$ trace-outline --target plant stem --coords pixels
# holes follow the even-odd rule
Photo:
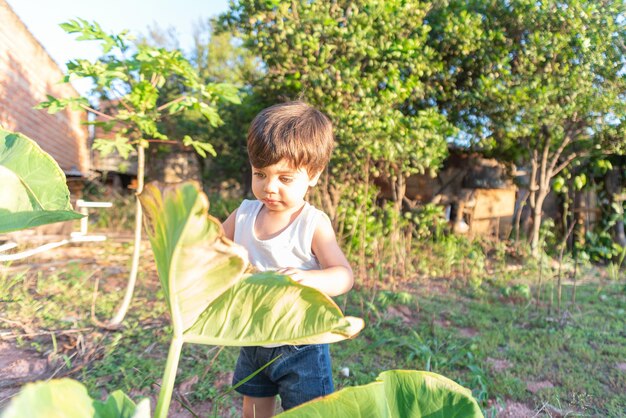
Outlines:
[[[171,342],[169,351],[161,384],[161,387],[155,411],[154,418],[167,418],[167,415],[169,408],[173,391],[178,365],[183,344],[182,336],[174,336]]]
[[[127,312],[131,302],[138,272],[138,268],[141,246],[142,224],[142,208],[138,196],[143,190],[144,180],[145,158],[145,151],[143,146],[138,145],[137,149],[138,153],[138,164],[136,201],[135,224],[134,244],[131,270],[125,294],[123,301],[115,315],[107,325],[111,327],[116,327],[120,325],[124,318]]]

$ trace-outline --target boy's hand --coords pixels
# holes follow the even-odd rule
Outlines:
[[[297,268],[287,267],[288,268],[283,268],[276,271],[278,273],[290,276],[293,280],[299,283],[300,283],[304,280],[307,273],[306,271]]]

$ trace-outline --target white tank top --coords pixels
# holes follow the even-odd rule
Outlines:
[[[327,215],[306,202],[298,217],[278,235],[266,240],[257,239],[254,232],[254,225],[263,203],[257,200],[244,200],[237,210],[234,234],[234,242],[245,247],[248,253],[250,263],[261,271],[275,270],[281,268],[291,267],[306,270],[320,269],[320,265],[311,248],[312,240],[319,217]]]

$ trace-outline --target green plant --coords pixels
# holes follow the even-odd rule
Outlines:
[[[417,239],[424,240],[430,239],[437,240],[441,238],[445,230],[448,229],[448,221],[446,220],[443,206],[432,203],[428,203],[424,205],[406,213],[405,216],[408,216],[415,225],[414,233]]]
[[[396,292],[384,290],[377,294],[376,299],[379,304],[384,308],[394,304],[408,305],[414,301],[414,297],[409,293],[403,291],[399,292]]]
[[[100,201],[107,201],[112,203],[114,209],[95,211],[89,215],[90,229],[112,231],[133,231],[134,225],[134,206],[135,198],[134,193],[121,191],[91,181],[88,186],[84,188],[83,195],[85,200]]]
[[[590,231],[586,231],[584,244],[581,249],[581,251],[585,252],[590,260],[594,262],[606,262],[607,260],[611,260],[615,257],[619,257],[623,250],[620,245],[614,242],[613,238],[609,232],[604,230],[598,232]]]
[[[393,370],[381,373],[373,383],[361,386],[346,388],[317,400],[312,401],[276,416],[283,418],[296,417],[300,418],[333,417],[346,417],[357,416],[365,418],[390,417],[416,418],[427,417],[464,417],[471,418],[484,416],[469,390],[438,374],[423,371]]]
[[[245,251],[224,238],[220,223],[214,218],[207,216],[208,202],[196,183],[184,184],[162,189],[150,184],[139,197],[146,210],[146,225],[155,256],[159,275],[171,315],[173,336],[156,411],[157,418],[166,416],[170,400],[179,357],[183,343],[235,345],[259,345],[277,342],[299,344],[339,341],[354,335],[363,328],[363,320],[344,316],[332,299],[316,290],[296,283],[286,276],[273,273],[244,274],[247,264]],[[382,374],[376,382],[363,388],[348,389],[318,401],[320,410],[346,410],[344,394],[364,400],[374,400],[378,408],[367,410],[371,417],[383,416],[390,407],[407,416],[421,417],[421,411],[448,413],[461,411],[468,416],[481,416],[478,407],[468,391],[443,377],[425,372],[388,371]],[[3,418],[28,416],[36,418],[50,416],[51,411],[70,417],[119,418],[141,418],[149,416],[149,404],[147,399],[136,405],[122,392],[116,391],[104,403],[90,398],[82,384],[66,379],[26,385],[3,414]],[[78,284],[81,280],[81,270],[74,268],[70,272]],[[348,411],[359,411],[359,402],[348,407]],[[302,408],[317,408],[311,402]],[[40,154],[30,162],[37,165]],[[396,403],[400,397],[411,402]],[[58,178],[50,184],[58,185]],[[57,164],[52,170],[60,171]],[[21,218],[22,226],[28,221]]]
[[[14,288],[24,280],[27,272],[22,272],[11,276],[8,272],[8,268],[7,270],[0,270],[0,303],[17,302],[14,298]]]
[[[479,241],[475,241],[470,245],[466,260],[469,270],[468,277],[470,286],[474,289],[480,288],[485,272],[486,257],[483,248]]]
[[[504,287],[501,292],[503,296],[508,299],[515,301],[521,301],[528,302],[531,298],[531,294],[530,287],[526,284],[515,284],[515,285]]]
[[[89,396],[85,387],[80,383],[70,379],[59,379],[46,382],[28,383],[2,414],[2,418],[48,418],[53,416],[68,418],[150,418],[150,406],[149,399],[144,399],[137,405],[121,391],[115,391],[104,401],[94,400]]]
[[[220,18],[266,66],[268,72],[257,85],[272,99],[299,96],[317,106],[333,120],[336,128],[337,147],[334,154],[333,175],[328,181],[335,186],[350,178],[353,185],[369,176],[384,173],[392,189],[394,210],[399,214],[406,191],[406,179],[410,174],[427,173],[439,166],[447,153],[446,138],[453,135],[455,130],[438,110],[428,81],[439,76],[439,64],[432,49],[426,46],[429,30],[426,16],[430,7],[424,3],[389,0],[383,3],[371,0],[361,0],[357,2],[314,2],[301,0],[292,2],[278,1],[257,2],[247,1],[233,2],[228,12]]]
[[[83,216],[73,212],[69,203],[69,194],[64,175],[58,164],[33,141],[22,135],[0,130],[0,180],[9,192],[1,203],[0,232],[19,230],[38,225],[81,218]],[[36,418],[49,417],[51,411],[63,411],[65,417],[124,418],[149,418],[149,402],[146,398],[137,406],[125,395],[119,391],[115,392],[104,402],[91,399],[83,385],[69,379],[27,384],[3,413],[1,418],[20,418],[26,416]],[[8,292],[17,283],[17,279],[13,279],[2,288]],[[33,315],[44,306],[40,304],[33,311]]]
[[[169,116],[183,112],[197,112],[213,127],[223,123],[217,111],[217,102],[240,103],[238,91],[234,86],[223,83],[204,83],[190,62],[177,50],[170,51],[141,43],[135,47],[130,43],[132,37],[125,30],[118,34],[106,34],[97,23],[78,19],[60,25],[67,33],[79,35],[78,40],[95,41],[100,43],[104,55],[94,62],[82,58],[68,62],[68,73],[62,82],[83,78],[92,79],[94,86],[92,93],[101,100],[101,107],[91,106],[87,98],[57,98],[50,96],[36,107],[47,109],[49,113],[55,113],[69,107],[76,110],[84,109],[98,115],[96,119],[87,123],[97,127],[114,138],[95,138],[93,148],[106,155],[114,151],[127,160],[132,152],[137,152],[137,194],[141,193],[144,184],[145,152],[151,142],[168,143],[172,141],[164,132],[162,124]],[[140,204],[136,201],[133,259],[125,296],[116,314],[109,322],[109,327],[116,327],[120,325],[129,307],[137,276],[140,251],[142,214]],[[216,154],[211,144],[194,139],[185,133],[176,133],[176,139],[185,146],[191,147],[202,157]],[[169,97],[168,82],[176,84],[177,97]]]
[[[57,222],[78,219],[84,216],[72,210],[69,199],[69,191],[65,181],[65,175],[54,160],[37,145],[34,141],[19,133],[15,133],[0,129],[0,183],[2,187],[2,193],[0,197],[0,233],[12,231]]]
[[[188,182],[179,185],[162,187],[153,183],[147,185],[139,198],[145,210],[145,227],[152,246],[162,287],[165,292],[171,316],[173,336],[162,382],[162,387],[155,413],[157,417],[165,417],[170,403],[179,357],[184,343],[238,346],[250,346],[277,343],[304,344],[340,341],[353,336],[363,328],[363,322],[360,318],[344,317],[332,299],[317,290],[296,283],[286,276],[268,272],[249,275],[244,274],[248,266],[246,251],[224,238],[219,220],[208,216],[208,200],[196,183]]]
[[[611,261],[607,267],[607,271],[609,276],[612,280],[617,281],[619,278],[620,271],[626,256],[626,247],[621,247],[620,250],[621,250],[617,257],[617,261]]]

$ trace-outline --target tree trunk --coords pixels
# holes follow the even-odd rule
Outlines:
[[[537,179],[538,173],[538,153],[536,149],[532,151],[531,168],[531,172],[529,184],[529,202],[531,210],[532,224],[532,229],[530,234],[531,250],[531,254],[536,257],[537,254],[537,250],[539,231],[541,219],[541,205],[537,209],[537,198],[539,188]]]
[[[530,195],[530,192],[526,192],[526,190],[522,191],[523,195],[518,201],[519,203],[515,209],[513,230],[515,231],[515,244],[517,245],[519,241],[521,218],[523,211],[525,205]]]
[[[531,241],[531,255],[534,257],[538,256],[539,252],[539,245],[540,231],[542,216],[542,209],[543,203],[547,194],[548,190],[542,187],[537,191],[537,194],[535,204],[532,210],[533,224],[532,228]]]
[[[542,217],[542,210],[545,199],[550,190],[550,181],[554,174],[558,173],[562,168],[556,167],[562,152],[565,147],[569,143],[569,139],[565,139],[554,154],[550,157],[550,135],[547,127],[544,126],[542,130],[544,138],[543,145],[540,156],[537,149],[533,149],[531,162],[532,168],[530,187],[531,193],[530,197],[533,220],[531,239],[531,255],[536,258],[539,254],[540,229]]]
[[[619,178],[619,170],[613,169],[608,171],[605,177],[605,188],[611,201],[617,203],[621,208],[622,202],[621,197],[618,197],[620,193]],[[626,245],[626,236],[623,218],[623,212],[620,219],[618,219],[614,227],[615,240],[620,246],[625,247]]]
[[[396,213],[400,213],[402,208],[403,201],[406,194],[406,181],[405,177],[403,173],[398,173],[395,180],[392,180],[393,195],[394,205],[394,209]]]

